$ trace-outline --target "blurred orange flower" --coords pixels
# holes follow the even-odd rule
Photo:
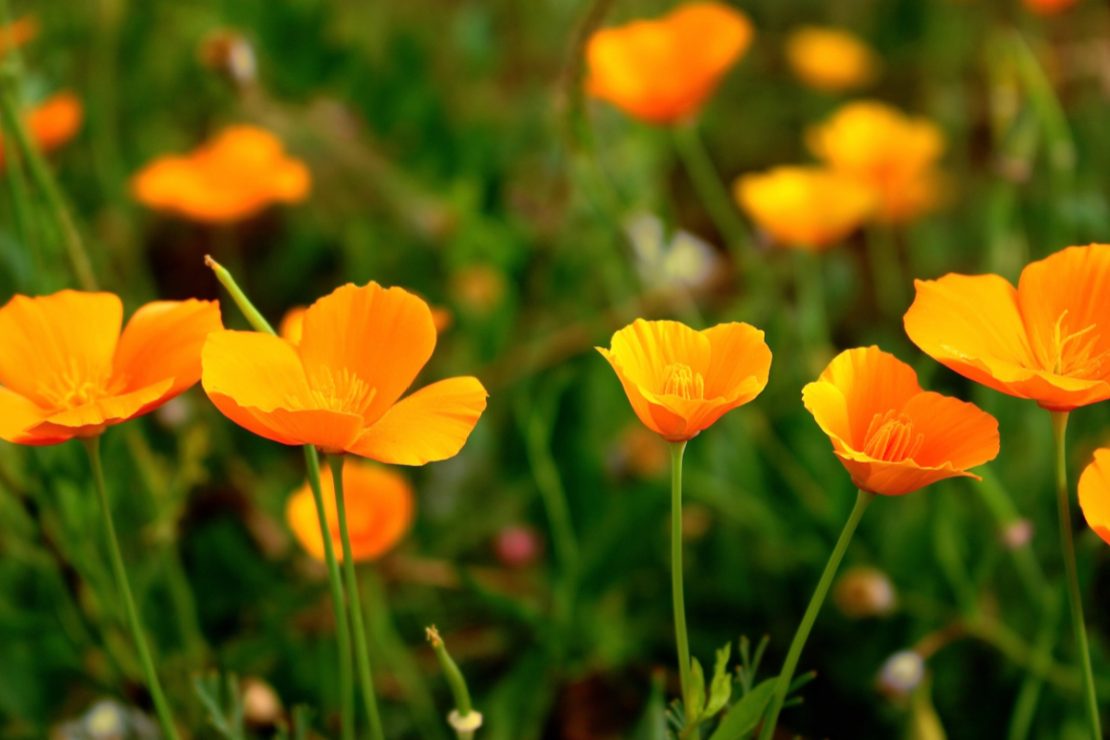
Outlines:
[[[994,459],[1000,449],[997,420],[971,404],[933,392],[922,391],[913,368],[875,346],[848,350],[835,357],[817,381],[807,384],[803,390],[804,405],[831,440],[835,453],[860,489],[876,494],[899,495],[909,493],[943,479],[959,476],[977,478],[966,470]]]
[[[849,90],[866,85],[876,77],[880,61],[874,51],[855,35],[838,29],[807,26],[799,29],[790,34],[786,44],[787,59],[796,76],[804,83],[818,90],[834,92]]]
[[[813,153],[832,168],[855,178],[873,189],[879,202],[875,217],[883,222],[901,222],[913,219],[934,208],[939,200],[940,175],[935,167],[945,148],[944,138],[939,128],[927,119],[907,116],[884,103],[863,101],[842,106],[828,121],[808,131],[808,144]]]
[[[123,306],[116,294],[63,291],[43,297],[14,296],[0,311],[0,435],[0,439],[27,445],[47,445],[100,434],[108,426],[148,413],[195,384],[200,376],[200,350],[208,333],[222,328],[218,303],[205,301],[153,302],[138,309],[121,333]]]
[[[23,16],[0,29],[0,55],[4,55],[12,50],[23,46],[37,37],[39,30],[38,20],[30,16]]]
[[[50,152],[62,146],[74,137],[80,128],[83,120],[83,105],[71,92],[61,92],[49,98],[30,110],[25,115],[25,122],[30,139],[35,142],[39,149],[45,152]],[[3,145],[0,143],[0,167],[4,162]]]
[[[378,558],[394,547],[410,528],[413,517],[414,497],[411,487],[405,478],[397,473],[377,465],[353,462],[344,465],[343,482],[345,508],[353,558],[356,562]],[[323,539],[311,488],[307,483],[287,499],[286,518],[292,532],[302,547],[316,560],[323,561],[325,556]],[[340,563],[343,557],[335,500],[334,483],[329,475],[320,480],[326,516],[335,550]]]
[[[1101,539],[1110,544],[1110,448],[1104,448],[1095,451],[1093,459],[1081,475],[1078,486],[1078,498],[1085,519],[1088,525]]]
[[[1078,0],[1024,0],[1024,4],[1026,8],[1035,13],[1042,15],[1049,15],[1059,13],[1069,9],[1078,3]]]
[[[612,336],[610,349],[597,348],[616,373],[636,414],[644,425],[670,442],[690,440],[726,413],[754,399],[767,385],[772,356],[764,340],[764,333],[745,323],[724,323],[700,332],[675,321],[649,321],[638,319]]]
[[[592,96],[608,101],[633,116],[652,123],[671,123],[695,114],[715,89],[722,76],[745,53],[753,34],[751,24],[745,15],[726,5],[714,2],[693,2],[682,5],[659,19],[633,21],[622,26],[599,30],[590,37],[586,50],[588,69],[586,88]]]
[[[764,173],[745,175],[737,180],[734,191],[737,202],[760,228],[767,232],[781,245],[815,251],[838,242],[861,225],[873,210],[875,199],[871,189],[850,177],[825,168],[794,166],[782,166]]]
[[[1051,411],[1067,411],[1110,398],[1110,245],[1094,245],[1069,248],[1029,265],[1022,272],[1017,289],[998,275],[967,276],[952,273],[937,280],[916,281],[916,298],[904,317],[905,332],[920,349],[959,374],[1003,393],[1032,400]]]
[[[311,185],[311,177],[305,165],[284,152],[282,143],[270,132],[253,126],[237,125],[226,128],[211,140],[187,155],[159,157],[134,176],[132,186],[135,197],[147,207],[177,214],[196,221],[210,223],[227,223],[249,218],[274,203],[298,203],[307,198]]]
[[[213,333],[204,345],[202,383],[213,404],[228,418],[255,434],[288,445],[311,444],[328,453],[346,452],[388,463],[418,465],[454,456],[461,449],[486,406],[487,392],[475,377],[457,377],[440,381],[400,398],[432,355],[437,338],[430,308],[423,300],[400,288],[384,288],[373,282],[365,286],[344,285],[305,310],[301,340],[297,344],[281,337],[252,332],[222,331]]]

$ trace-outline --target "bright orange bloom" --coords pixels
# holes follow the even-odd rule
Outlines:
[[[60,92],[25,113],[25,121],[28,135],[41,151],[49,152],[59,148],[73,138],[80,129],[83,119],[83,105],[71,92]],[[3,145],[0,143],[0,167],[4,162]]]
[[[344,466],[343,479],[345,508],[353,558],[356,562],[378,558],[394,547],[410,528],[414,509],[414,495],[411,487],[404,477],[384,467],[364,463],[350,462]],[[323,561],[325,554],[318,516],[310,486],[306,483],[287,500],[286,518],[291,530],[302,547],[316,560]],[[337,558],[342,563],[343,553],[335,501],[334,482],[330,476],[322,476],[321,484],[325,513]]]
[[[310,172],[301,161],[287,155],[280,140],[268,131],[253,126],[237,125],[225,129],[211,140],[187,155],[160,157],[145,167],[132,179],[132,188],[136,198],[148,207],[177,214],[199,222],[216,223],[234,222],[253,216],[272,204],[301,202],[307,197],[311,184]]]
[[[1090,527],[1101,539],[1110,544],[1110,448],[1104,448],[1095,451],[1093,460],[1080,476],[1078,487],[1078,498],[1085,519]]]
[[[745,52],[753,35],[751,24],[745,15],[726,5],[714,2],[693,2],[682,5],[659,19],[633,21],[622,26],[598,30],[589,39],[586,50],[588,69],[586,88],[592,96],[606,100],[633,116],[652,123],[671,123],[695,114],[715,89],[723,76]]]
[[[300,343],[303,334],[304,318],[307,309],[301,305],[288,310],[279,325],[278,335],[295,345]],[[446,308],[431,306],[434,327],[439,334],[443,332],[451,325],[452,315]]]
[[[232,421],[260,436],[288,445],[311,444],[328,453],[347,452],[387,463],[417,465],[454,456],[461,449],[486,406],[487,392],[475,377],[458,377],[440,381],[400,398],[432,355],[436,342],[436,331],[428,304],[401,288],[384,288],[373,282],[365,286],[344,285],[308,308],[304,314],[302,336],[297,344],[276,336],[254,332],[224,331],[213,333],[204,345],[202,383],[213,404]]]
[[[796,76],[807,85],[819,90],[836,92],[857,88],[867,84],[875,78],[879,64],[878,58],[874,51],[856,36],[850,33],[836,29],[807,26],[794,31],[789,37],[786,44],[787,59]]]
[[[123,306],[116,294],[63,291],[45,297],[14,296],[0,311],[0,439],[27,445],[47,445],[100,434],[107,427],[147,413],[194,385],[200,377],[200,350],[208,333],[222,328],[218,304],[209,301],[153,302],[138,309],[121,333]]]
[[[24,16],[1,28],[0,29],[0,55],[4,55],[11,50],[21,47],[37,37],[39,30],[39,24],[35,18],[28,16]]]
[[[755,223],[782,245],[816,251],[835,244],[863,224],[874,208],[875,199],[871,189],[850,177],[825,168],[793,166],[776,167],[765,173],[745,175],[737,180],[734,191],[737,202]]]
[[[1077,4],[1078,0],[1024,0],[1024,4],[1026,8],[1035,13],[1042,15],[1050,15],[1062,12],[1069,9]]]
[[[1064,411],[1110,399],[1110,245],[1094,245],[1068,248],[1029,265],[1022,272],[1017,289],[998,275],[969,276],[950,274],[936,280],[916,281],[916,298],[904,317],[905,332],[920,349],[959,374],[1006,394],[1033,400],[1048,410]]]
[[[844,105],[826,122],[810,130],[807,139],[813,153],[832,168],[854,177],[874,190],[878,200],[877,219],[888,222],[900,222],[912,219],[934,208],[939,199],[939,174],[935,167],[945,148],[944,138],[939,128],[927,119],[910,117],[880,102],[864,101]]]
[[[859,488],[875,494],[902,495],[947,478],[959,476],[977,478],[966,470],[994,459],[1000,449],[997,420],[971,404],[933,392],[922,391],[913,368],[875,346],[848,350],[835,357],[817,381],[807,384],[803,390],[803,403],[833,443],[834,451]]]
[[[614,369],[636,414],[644,425],[670,442],[690,440],[714,423],[725,413],[750,401],[760,394],[767,384],[772,355],[764,340],[764,333],[745,323],[724,323],[700,332],[675,321],[649,321],[638,319],[612,336],[610,349],[596,348]]]

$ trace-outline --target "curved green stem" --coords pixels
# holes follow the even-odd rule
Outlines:
[[[375,695],[361,603],[347,524],[343,483],[343,467],[346,456],[339,454],[330,457],[330,465],[333,479],[338,519],[342,544],[343,566],[351,621],[356,647],[356,657],[363,700],[370,720],[371,736],[374,740],[385,740]]]
[[[1064,561],[1073,630],[1081,664],[1086,708],[1093,738],[1098,739],[1102,737],[1096,692],[1082,607],[1082,598],[1079,585],[1072,528],[1066,466],[1066,432],[1068,420],[1068,412],[1052,412],[1052,421],[1056,451],[1056,483],[1062,557]]]
[[[680,683],[683,701],[689,718],[689,698],[691,663],[685,612],[684,594],[682,538],[682,465],[686,441],[671,444],[672,481],[671,509],[671,560],[672,596],[676,641],[679,665]]]
[[[845,524],[830,556],[816,588],[792,641],[777,682],[769,711],[760,734],[760,740],[769,740],[773,735],[777,720],[784,704],[802,651],[845,553],[866,508],[875,495],[861,489],[858,493],[855,504]]]
[[[345,607],[343,590],[327,517],[321,486],[319,462],[317,452],[312,446],[306,445],[304,451],[308,479],[313,496],[324,547],[330,589],[336,623],[336,638],[339,657],[339,682],[341,717],[341,731],[343,740],[352,740],[355,736],[353,681],[353,664],[351,650],[350,626]]]
[[[114,525],[105,483],[100,455],[99,436],[85,439],[85,444],[98,496],[116,584],[124,604],[128,623],[163,733],[170,740],[177,740],[178,736],[170,709],[155,670],[153,660],[145,638],[140,616],[134,601]]]

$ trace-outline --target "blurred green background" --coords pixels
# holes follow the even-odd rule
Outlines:
[[[669,2],[414,0],[401,3],[296,0],[13,2],[12,15],[36,14],[41,35],[22,50],[27,102],[72,88],[86,105],[81,134],[49,158],[103,283],[133,309],[150,298],[220,295],[201,257],[216,254],[271,320],[347,281],[403,285],[453,313],[426,378],[476,373],[491,391],[490,406],[463,453],[447,462],[406,471],[418,491],[417,523],[400,548],[361,571],[388,737],[447,738],[448,695],[422,630],[436,623],[468,678],[489,739],[650,737],[660,700],[652,678],[662,669],[668,698],[677,696],[668,570],[665,454],[643,437],[614,375],[592,348],[637,316],[678,318],[698,327],[736,319],[764,328],[775,358],[768,390],[690,443],[687,455],[687,603],[693,651],[705,664],[724,642],[770,636],[763,675],[775,672],[854,496],[851,482],[800,402],[800,390],[825,364],[798,343],[794,254],[765,248],[773,285],[752,285],[725,248],[677,157],[670,130],[641,124],[580,95],[582,37],[592,24],[660,14]],[[737,4],[754,21],[756,41],[707,106],[698,125],[725,184],[743,172],[807,160],[802,131],[850,98],[812,92],[792,78],[781,51],[787,32],[802,24],[832,24],[858,33],[882,55],[883,76],[863,94],[935,120],[948,136],[946,207],[889,234],[863,233],[819,260],[835,347],[877,343],[917,367],[924,386],[972,400],[1000,418],[1003,450],[980,484],[959,479],[871,507],[845,563],[881,569],[897,593],[897,609],[884,617],[852,618],[830,601],[800,662],[818,673],[782,725],[813,738],[903,737],[935,712],[950,738],[1005,737],[1029,673],[1046,675],[1026,737],[1083,737],[1082,705],[1067,619],[1045,631],[1041,590],[1064,599],[1051,485],[1051,434],[1046,412],[965,382],[917,353],[875,294],[889,280],[908,307],[912,277],[993,270],[1013,280],[1029,259],[1110,236],[1110,8],[1092,0],[1055,17],[1032,16],[1015,0],[753,0]],[[212,668],[267,682],[286,706],[309,705],[316,730],[330,737],[337,705],[332,616],[325,577],[292,542],[282,518],[285,498],[304,481],[302,453],[255,438],[223,419],[197,389],[158,414],[109,431],[104,449],[123,545],[172,704],[201,738],[209,734],[191,676]],[[147,705],[109,574],[85,461],[76,445],[37,449],[0,445],[0,736],[39,738],[105,696]],[[128,177],[157,155],[188,150],[232,122],[254,122],[275,132],[314,174],[309,200],[217,229],[150,212],[131,199]],[[49,259],[39,270],[13,234],[11,200],[0,197],[0,298],[72,285],[45,203],[34,200]],[[1108,697],[1106,547],[1083,527],[1079,544],[1095,670]],[[664,244],[625,227],[635,215],[654,214],[667,235],[680,228],[710,244],[709,282],[690,286],[668,271]],[[917,646],[928,650],[928,683],[911,698],[884,696],[876,682],[887,656]],[[1110,440],[1104,405],[1074,413],[1070,461],[1073,480],[1095,446]],[[233,81],[212,52],[213,33],[249,46],[258,63],[254,79]],[[898,255],[898,274],[874,274],[864,242],[882,237]],[[507,528],[519,528],[540,547],[536,557],[513,560],[498,543]],[[1031,524],[1032,544],[1006,543],[1021,519]],[[1051,666],[1037,668],[1036,643],[1055,644]],[[246,326],[230,302],[223,302],[227,325]]]

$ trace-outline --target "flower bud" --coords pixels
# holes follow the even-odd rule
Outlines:
[[[835,586],[833,597],[836,605],[845,616],[855,619],[890,615],[898,603],[894,587],[887,575],[882,571],[872,567],[860,566],[847,569]]]

